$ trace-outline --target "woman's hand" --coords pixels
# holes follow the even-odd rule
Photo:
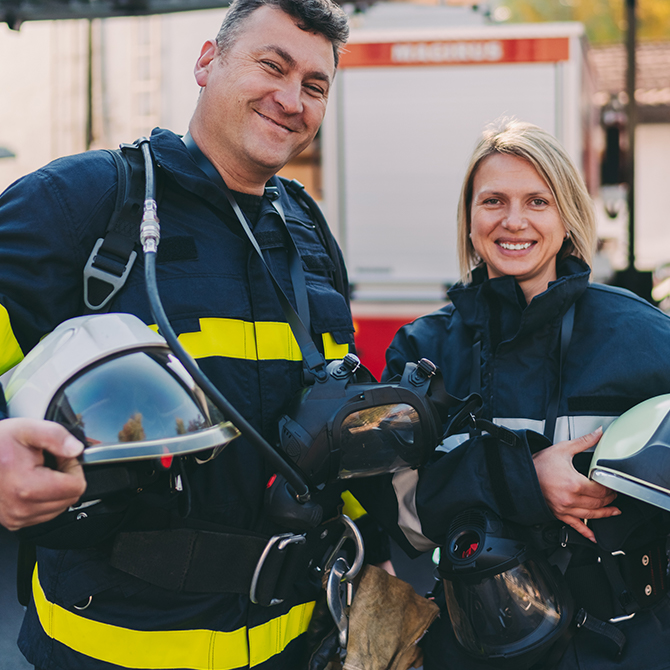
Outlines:
[[[573,456],[595,445],[602,435],[602,427],[592,433],[569,441],[560,442],[534,454],[533,459],[541,489],[548,506],[556,518],[571,526],[589,540],[596,541],[593,531],[587,527],[583,520],[614,516],[621,513],[617,507],[608,507],[617,496],[613,491],[581,475],[574,467],[572,462]]]

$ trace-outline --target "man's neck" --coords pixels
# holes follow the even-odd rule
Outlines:
[[[252,195],[262,196],[267,182],[274,174],[260,175],[252,175],[236,171],[232,166],[233,162],[217,157],[216,153],[212,151],[211,145],[207,143],[198,129],[191,124],[189,132],[198,147],[214,167],[220,175],[229,189],[240,193],[244,193]]]

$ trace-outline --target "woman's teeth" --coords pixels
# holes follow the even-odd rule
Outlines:
[[[500,242],[499,245],[503,248],[507,250],[522,250],[526,249],[530,247],[532,243],[531,242],[521,243],[512,243]]]

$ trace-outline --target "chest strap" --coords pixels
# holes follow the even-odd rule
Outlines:
[[[154,585],[168,590],[198,593],[230,593],[247,594],[253,602],[266,606],[280,603],[296,590],[296,585],[307,583],[305,576],[311,574],[319,580],[322,568],[341,544],[345,527],[338,518],[315,529],[300,534],[286,533],[269,537],[233,528],[215,532],[184,528],[168,530],[122,532],[117,535],[110,560],[111,566]]]

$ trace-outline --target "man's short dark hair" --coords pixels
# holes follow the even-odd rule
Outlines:
[[[339,49],[347,42],[349,31],[347,16],[340,6],[331,0],[234,0],[229,9],[217,35],[216,40],[220,52],[224,53],[231,48],[239,35],[246,19],[256,10],[264,6],[273,7],[296,19],[299,28],[306,31],[322,35],[330,41],[333,47],[335,67],[339,66]]]

